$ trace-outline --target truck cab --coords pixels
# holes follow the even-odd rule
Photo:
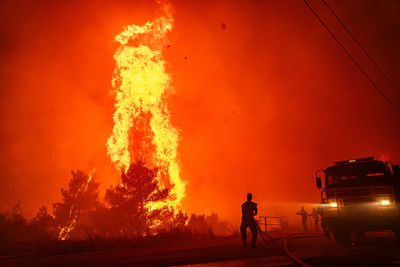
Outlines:
[[[331,166],[316,172],[316,180],[317,188],[321,190],[321,203],[318,209],[321,216],[321,224],[326,234],[332,232],[335,239],[339,242],[349,242],[351,231],[357,236],[364,236],[365,232],[369,231],[386,230],[392,230],[395,234],[398,241],[400,234],[400,181],[399,166],[370,157],[368,158],[354,159],[336,162]]]

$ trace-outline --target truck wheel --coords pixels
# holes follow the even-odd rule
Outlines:
[[[354,230],[354,234],[356,242],[364,242],[365,240],[365,231],[361,230]]]
[[[340,243],[348,243],[350,239],[350,229],[346,228],[338,228],[333,230],[333,235],[336,241]]]
[[[328,230],[324,230],[324,236],[329,239],[331,238],[330,235],[330,231]]]
[[[397,245],[400,245],[400,229],[397,229],[393,230],[393,231],[395,235],[395,240]]]

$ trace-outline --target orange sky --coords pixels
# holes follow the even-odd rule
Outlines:
[[[256,202],[265,205],[272,201],[315,202],[320,198],[315,186],[315,171],[337,160],[390,153],[392,162],[400,163],[400,118],[361,74],[301,1],[222,1],[171,1],[175,12],[175,26],[170,45],[164,52],[176,92],[167,99],[173,125],[180,129],[181,138],[179,153],[184,179],[188,180],[187,193],[182,206],[189,212],[217,212],[228,219],[240,215],[239,207],[247,192],[253,192]],[[114,66],[113,54],[118,45],[112,39],[128,24],[143,24],[156,16],[156,4],[150,1],[98,1],[87,3],[80,1],[9,1],[0,2],[1,96],[1,152],[0,208],[7,208],[21,200],[25,213],[33,213],[43,203],[48,204],[61,200],[60,188],[69,182],[71,168],[89,172],[94,166],[103,191],[119,180],[118,173],[108,159],[105,144],[111,133],[114,98],[111,83]],[[400,45],[400,5],[398,1],[328,1],[395,83],[400,86],[400,55],[397,50]],[[332,28],[361,61],[394,102],[400,107],[400,99],[354,47],[333,19],[316,0],[311,2]]]

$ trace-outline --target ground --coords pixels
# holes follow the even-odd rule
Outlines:
[[[109,250],[101,250],[86,252],[47,256],[6,256],[0,257],[0,266],[108,266],[112,265],[137,266],[169,266],[173,265],[206,266],[297,266],[286,255],[283,248],[283,242],[279,240],[265,244],[262,240],[258,240],[258,248],[254,249],[243,247],[239,236],[195,239],[188,239],[177,241],[150,243],[137,247]],[[310,238],[288,240],[288,247],[291,252],[306,263],[312,266],[400,266],[400,248],[396,246],[393,238],[390,233],[372,233],[367,235],[366,240],[357,244],[341,244],[321,236]]]

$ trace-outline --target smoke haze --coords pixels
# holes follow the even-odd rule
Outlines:
[[[183,172],[182,176],[188,183],[183,207],[186,212],[215,212],[228,219],[239,219],[241,205],[248,191],[253,193],[254,201],[265,206],[272,202],[289,202],[310,203],[319,201],[319,193],[315,186],[315,170],[324,168],[334,160],[389,154],[391,162],[400,163],[400,118],[362,75],[301,1],[172,1],[175,23],[169,47],[165,47],[164,53],[176,92],[167,99],[172,123],[180,132],[179,156]],[[4,209],[14,205],[19,199],[26,214],[35,212],[40,205],[60,201],[60,188],[69,182],[71,169],[80,169],[87,172],[96,167],[96,177],[103,191],[119,181],[119,175],[107,157],[106,142],[111,133],[114,97],[111,93],[111,80],[114,68],[115,37],[127,24],[143,24],[156,16],[157,5],[150,1],[99,1],[86,3],[79,1],[1,1],[0,6],[1,100],[0,207]],[[396,1],[354,1],[328,1],[337,13],[396,84],[400,87],[400,55],[397,50],[400,45],[400,3]],[[377,73],[344,33],[340,26],[318,1],[311,1],[313,6],[384,89],[392,101],[400,107],[400,97]]]

